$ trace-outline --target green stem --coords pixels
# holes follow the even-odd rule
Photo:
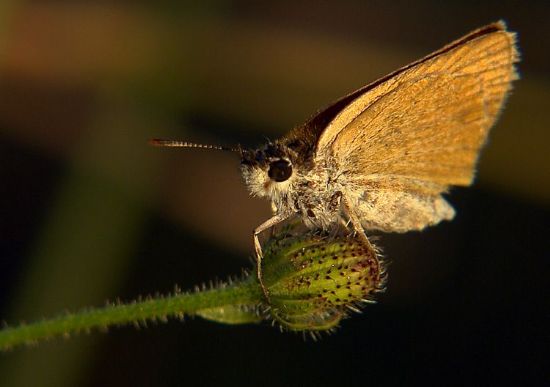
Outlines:
[[[192,293],[173,294],[131,302],[127,304],[109,305],[102,308],[84,310],[76,313],[68,313],[64,315],[26,325],[22,324],[16,327],[10,327],[0,330],[0,350],[5,350],[24,344],[30,344],[61,336],[66,336],[95,329],[104,329],[117,325],[146,323],[148,321],[165,320],[169,317],[181,317],[200,313],[203,310],[208,310],[225,306],[256,305],[262,301],[262,293],[256,281],[245,280],[229,286]]]

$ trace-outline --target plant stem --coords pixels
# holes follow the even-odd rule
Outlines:
[[[105,329],[112,326],[121,325],[132,323],[139,324],[157,320],[163,321],[170,317],[181,317],[196,314],[202,310],[226,306],[253,305],[259,304],[262,299],[262,294],[257,282],[246,279],[228,286],[224,286],[214,289],[189,293],[179,293],[136,301],[125,304],[108,305],[102,308],[89,309],[74,313],[68,313],[64,315],[25,325],[25,324],[0,330],[0,350],[5,350],[24,344],[33,344],[48,339],[61,336],[66,336],[95,329]]]

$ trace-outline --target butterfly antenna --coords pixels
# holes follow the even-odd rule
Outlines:
[[[183,141],[172,140],[158,139],[152,139],[148,141],[150,145],[158,147],[167,147],[188,148],[192,148],[209,149],[226,151],[237,152],[241,151],[240,147],[233,148],[216,145],[202,144],[194,143]]]

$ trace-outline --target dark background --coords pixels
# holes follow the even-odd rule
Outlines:
[[[521,76],[480,160],[478,179],[472,189],[454,189],[449,197],[458,212],[456,219],[420,233],[382,236],[381,243],[391,261],[388,289],[375,305],[345,321],[337,333],[316,343],[295,334],[282,334],[269,326],[225,326],[197,319],[151,326],[147,329],[120,328],[0,354],[0,386],[51,386],[314,385],[549,385],[548,314],[550,173],[548,103],[550,99],[548,2],[370,2],[244,2],[210,1],[192,7],[184,2],[7,1],[0,4],[0,319],[14,324],[106,302],[117,297],[126,300],[156,292],[170,292],[176,283],[185,289],[214,278],[224,278],[249,266],[252,244],[250,230],[269,216],[269,203],[247,197],[233,154],[150,149],[145,142],[152,137],[172,137],[213,143],[254,145],[279,136],[334,99],[436,49],[475,28],[502,18],[519,34]]]

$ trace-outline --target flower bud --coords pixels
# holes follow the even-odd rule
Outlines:
[[[373,294],[383,290],[385,275],[384,266],[370,247],[358,239],[339,237],[334,239],[318,237],[308,234],[304,236],[294,236],[273,239],[266,247],[263,263],[263,280],[269,292],[270,315],[283,328],[298,331],[320,331],[334,329],[349,310],[357,311],[362,302],[372,302]]]

